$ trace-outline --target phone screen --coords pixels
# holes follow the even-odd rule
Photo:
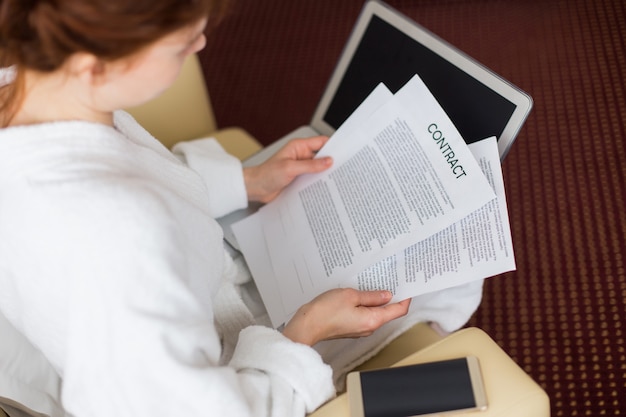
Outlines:
[[[362,398],[365,417],[402,417],[472,408],[477,406],[473,391],[469,368],[466,358],[457,359],[365,372],[360,373]]]

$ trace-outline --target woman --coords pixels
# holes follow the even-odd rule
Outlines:
[[[268,202],[299,174],[323,171],[333,162],[328,159],[311,159],[327,138],[319,137],[291,142],[264,165],[244,170],[212,140],[185,143],[171,153],[120,109],[142,104],[167,88],[176,77],[186,56],[203,48],[205,26],[219,18],[225,8],[222,0],[0,0],[1,96],[0,165],[0,312],[43,353],[63,380],[62,403],[67,412],[75,416],[266,415],[297,416],[313,410],[333,395],[332,372],[313,345],[331,362],[340,345],[321,341],[364,336],[408,312],[409,302],[387,304],[391,296],[385,291],[361,292],[348,289],[327,292],[301,308],[281,332],[257,324],[234,286],[242,272],[223,249],[221,230],[213,218],[246,205],[248,200]],[[387,340],[403,325],[382,333]],[[358,351],[358,356],[372,349],[366,342]],[[475,306],[455,315],[466,319]],[[430,317],[417,313],[414,320]],[[445,301],[434,310],[447,308]]]

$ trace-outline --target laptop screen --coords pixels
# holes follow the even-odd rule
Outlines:
[[[322,119],[336,130],[381,81],[394,93],[408,81],[413,75],[418,74],[439,102],[466,141],[470,143],[492,136],[500,137],[516,108],[516,105],[461,69],[377,16],[373,15],[332,98]]]

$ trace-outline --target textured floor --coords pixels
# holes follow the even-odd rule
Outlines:
[[[486,281],[484,301],[469,324],[483,328],[549,393],[553,416],[585,416],[626,415],[626,274],[624,264],[626,247],[626,3],[622,0],[464,0],[395,1],[389,3],[531,94],[536,105],[503,165],[518,270]],[[260,0],[255,2],[238,0],[230,16],[213,35],[201,56],[219,125],[241,125],[266,144],[308,120],[363,3],[357,0]]]

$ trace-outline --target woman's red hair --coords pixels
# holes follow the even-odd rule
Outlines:
[[[68,57],[78,52],[90,53],[105,61],[113,61],[133,54],[166,35],[206,17],[212,22],[219,20],[225,12],[227,0],[16,0],[0,0],[0,67],[14,66],[16,70],[15,82],[0,89],[0,117],[6,126],[19,103],[23,87],[23,70],[28,69],[43,72],[53,71],[61,67]]]

